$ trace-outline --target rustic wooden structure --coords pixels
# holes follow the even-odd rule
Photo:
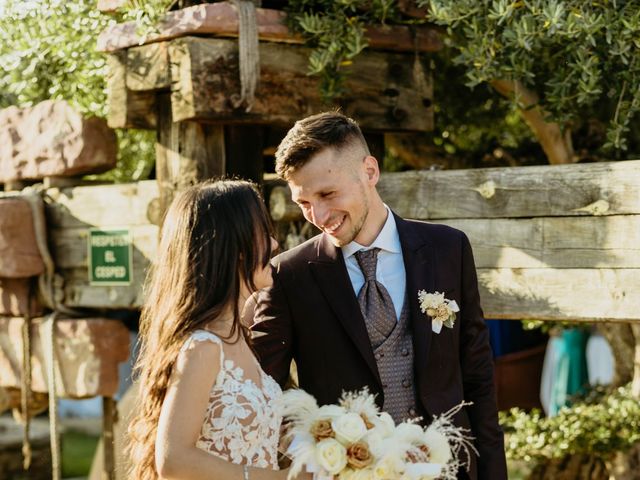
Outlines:
[[[223,174],[236,174],[261,182],[266,129],[289,128],[297,119],[337,106],[325,103],[320,94],[318,78],[307,76],[309,49],[300,45],[303,39],[290,33],[284,23],[285,14],[278,10],[257,8],[256,16],[259,45],[260,70],[255,98],[249,111],[232,100],[240,91],[238,41],[227,37],[238,37],[238,14],[235,6],[229,2],[196,5],[168,13],[156,31],[148,35],[143,46],[133,23],[118,24],[101,34],[97,47],[108,53],[108,81],[109,125],[115,128],[133,128],[154,129],[158,132],[158,157],[156,166],[162,191],[161,212],[171,198],[170,188],[192,183],[193,179]],[[344,112],[357,118],[373,144],[383,151],[382,132],[424,132],[432,129],[433,119],[431,71],[426,53],[442,48],[440,36],[432,27],[371,27],[366,33],[370,47],[354,60],[346,84],[348,93],[336,101]],[[179,158],[190,158],[193,162],[189,172]],[[180,152],[167,158],[165,152]],[[107,10],[117,6],[104,4]]]
[[[640,320],[640,299],[634,292],[640,291],[640,195],[640,161],[589,164],[444,171],[416,171],[397,173],[383,173],[379,187],[383,199],[401,216],[451,225],[466,232],[474,249],[485,313],[488,318],[606,321],[622,322]],[[160,194],[155,181],[133,184],[56,189],[46,192],[57,200],[50,205],[55,260],[65,280],[62,295],[64,304],[70,307],[135,308],[141,304],[140,283],[148,263],[154,254],[157,229],[150,219]],[[117,224],[130,227],[134,235],[134,287],[91,287],[86,278],[86,230],[91,226],[107,226]],[[293,221],[301,218],[298,207],[291,202],[285,187],[278,186],[271,190],[271,213],[276,221]]]

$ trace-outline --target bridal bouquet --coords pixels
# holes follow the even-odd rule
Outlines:
[[[458,453],[462,448],[468,459],[470,449],[474,450],[468,430],[453,426],[452,417],[468,403],[461,404],[435,419],[426,429],[412,422],[406,422],[396,425],[389,414],[379,411],[372,395],[366,389],[357,393],[345,393],[336,405],[327,405],[319,407],[314,397],[301,390],[290,390],[285,392],[282,398],[281,410],[289,427],[288,435],[291,440],[287,453],[292,459],[289,478],[295,477],[304,468],[320,477],[333,477],[342,480],[455,480],[459,467]]]

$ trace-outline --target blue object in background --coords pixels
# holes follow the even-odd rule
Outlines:
[[[486,323],[489,329],[490,337],[490,342],[494,358],[536,347],[546,342],[548,337],[538,329],[532,330],[525,330],[519,320],[494,320],[488,319]]]

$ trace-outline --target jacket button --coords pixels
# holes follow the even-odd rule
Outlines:
[[[402,386],[405,388],[407,388],[411,386],[411,382],[407,379],[403,379],[402,382]]]
[[[417,416],[417,412],[415,408],[414,407],[410,407],[412,408],[409,408],[408,412],[411,417],[415,417]]]
[[[409,350],[407,348],[403,348],[401,352],[401,355],[404,356],[408,356],[409,354]]]

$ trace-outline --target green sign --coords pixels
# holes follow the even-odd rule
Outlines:
[[[133,271],[132,266],[132,239],[128,229],[108,229],[90,228],[88,237],[89,281],[91,285],[131,285]]]

